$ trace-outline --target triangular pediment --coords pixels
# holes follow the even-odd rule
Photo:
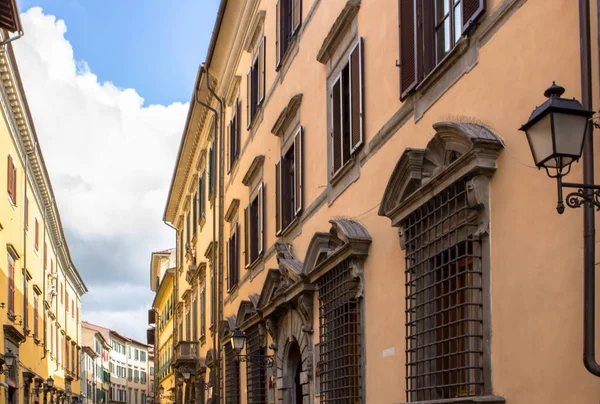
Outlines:
[[[239,323],[241,324],[248,320],[249,319],[254,315],[257,313],[257,312],[253,303],[249,300],[243,300],[240,304],[236,318],[237,318]]]
[[[266,276],[264,284],[258,300],[258,306],[257,306],[259,310],[265,307],[272,299],[281,281],[281,274],[279,270],[274,269],[270,269]]]

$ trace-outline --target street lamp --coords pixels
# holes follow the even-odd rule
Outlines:
[[[6,364],[8,368],[12,368],[15,362],[16,356],[13,352],[9,350],[4,356],[5,360],[5,364]]]
[[[248,362],[258,366],[262,368],[269,368],[273,366],[274,362],[274,356],[256,354],[246,355],[241,355],[241,350],[243,349],[246,338],[246,335],[238,328],[236,328],[231,335],[230,341],[232,348],[237,352],[238,362]]]
[[[185,381],[188,381],[190,379],[191,373],[188,367],[186,365],[181,371],[183,377]]]
[[[49,389],[53,388],[54,384],[54,381],[52,377],[50,377],[45,381],[47,382],[45,382],[48,389]]]
[[[563,183],[561,178],[569,174],[573,162],[579,160],[582,154],[584,137],[589,120],[595,112],[587,110],[577,99],[560,98],[566,90],[554,83],[543,93],[548,99],[533,111],[527,123],[521,126],[520,131],[525,131],[536,166],[540,169],[544,167],[549,177],[557,179],[558,191],[557,211],[561,215],[564,211],[562,188],[578,188],[577,192],[568,193],[566,200],[569,207],[576,208],[587,202],[600,209],[600,186],[572,183]],[[596,190],[593,196],[583,192],[583,188]]]

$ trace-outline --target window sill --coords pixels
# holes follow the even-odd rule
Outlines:
[[[246,270],[251,271],[255,269],[258,265],[261,261],[262,262],[264,252],[261,252],[255,260],[251,263],[245,267]]]
[[[431,72],[427,74],[415,88],[415,92],[420,92],[425,91],[443,75],[459,58],[464,52],[468,46],[468,40],[462,36],[461,39],[457,42],[452,50],[435,66]]]
[[[280,237],[284,237],[291,233],[298,225],[300,221],[300,216],[302,215],[302,211],[300,211],[289,224],[277,233],[276,236]]]
[[[300,30],[299,26],[293,35],[289,42],[286,50],[280,59],[279,64],[276,65],[275,71],[280,72],[285,66],[285,71],[289,67],[288,62],[290,61],[291,55],[293,50],[296,46],[298,42],[298,34]]]
[[[330,186],[334,186],[339,183],[342,178],[349,172],[351,171],[355,164],[355,158],[351,157],[336,173],[332,174],[332,176],[330,180]]]
[[[410,404],[498,404],[506,402],[505,397],[500,396],[489,395],[491,396],[479,396],[463,397],[448,399],[430,400],[424,401],[410,402]]]

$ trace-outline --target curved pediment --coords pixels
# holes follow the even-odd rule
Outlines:
[[[425,149],[405,149],[394,169],[385,190],[379,209],[378,214],[390,218],[395,226],[403,215],[399,213],[419,191],[435,193],[437,188],[443,187],[447,178],[475,172],[488,175],[496,169],[496,160],[498,152],[503,146],[501,139],[487,127],[476,123],[450,122],[442,122],[432,125],[436,132]]]

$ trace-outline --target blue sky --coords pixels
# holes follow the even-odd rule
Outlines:
[[[198,66],[205,58],[218,7],[219,0],[178,0],[174,1],[144,0],[19,0],[20,11],[24,12],[35,5],[41,7],[44,12],[65,20],[68,30],[65,36],[72,46],[77,60],[85,60],[101,82],[109,81],[121,88],[134,88],[144,99],[146,104],[168,104],[178,101],[189,101]]]

